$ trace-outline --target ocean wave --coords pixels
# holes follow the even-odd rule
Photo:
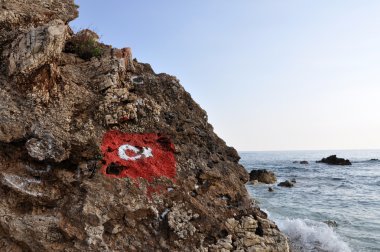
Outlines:
[[[337,185],[336,185],[334,189],[351,189],[355,188],[355,187],[352,182],[343,181],[341,184]]]
[[[351,250],[346,242],[344,242],[336,232],[330,227],[325,223],[304,219],[286,219],[284,220],[275,220],[276,223],[281,231],[283,231],[289,238],[292,244],[295,248],[295,250],[305,251],[326,252],[351,252]]]

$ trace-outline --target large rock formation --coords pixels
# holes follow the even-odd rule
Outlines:
[[[315,161],[318,163],[325,163],[331,165],[352,165],[352,164],[348,159],[340,158],[339,159],[336,155],[332,155],[326,158],[323,158],[319,161]]]
[[[0,222],[0,251],[255,251],[289,251],[287,239],[250,199],[244,185],[249,179],[247,172],[238,163],[239,157],[236,151],[215,135],[205,112],[194,102],[175,77],[164,74],[155,74],[149,65],[133,61],[129,49],[116,49],[96,42],[97,36],[88,31],[74,35],[67,23],[78,15],[73,0],[2,0],[0,8]],[[117,150],[110,148],[118,142],[139,137],[143,144],[153,140],[163,159],[147,162],[136,159],[154,159],[158,151],[149,147],[124,145]],[[134,168],[125,165],[126,161],[140,164]],[[122,160],[109,163],[118,153]],[[170,173],[163,169],[164,165],[172,165]]]
[[[275,174],[271,171],[269,171],[265,169],[259,169],[257,170],[252,170],[249,174],[251,182],[252,181],[256,180],[259,182],[267,184],[272,184],[276,182],[277,180]]]

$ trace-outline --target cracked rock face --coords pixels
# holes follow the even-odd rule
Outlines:
[[[19,36],[10,44],[9,48],[3,51],[3,57],[7,60],[6,64],[8,67],[8,74],[12,75],[18,72],[25,74],[27,74],[35,70],[39,67],[47,64],[51,61],[58,58],[62,51],[68,34],[67,27],[61,20],[56,20],[44,26],[33,27],[26,33]]]
[[[64,47],[73,35],[67,23],[78,15],[73,0],[8,0],[0,2],[0,227],[0,251],[282,251],[289,251],[287,239],[248,196],[245,185],[249,178],[244,168],[238,164],[239,155],[214,133],[212,127],[207,121],[207,114],[192,99],[175,77],[165,74],[156,74],[149,65],[133,61],[130,48],[118,49],[100,43],[102,54],[85,61],[75,54],[65,52]],[[170,142],[175,146],[164,150],[175,156],[175,179],[158,177],[149,182],[143,179],[117,176],[118,164],[112,164],[112,173],[104,174],[99,171],[104,162],[101,146],[105,134],[111,131],[129,134],[153,134],[166,137],[160,143],[164,148]],[[136,154],[145,149],[141,146],[132,149]],[[122,156],[133,155],[126,151]]]

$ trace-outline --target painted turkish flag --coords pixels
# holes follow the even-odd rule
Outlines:
[[[104,165],[102,166],[101,171],[106,176],[122,178],[128,177],[134,179],[143,178],[150,182],[157,178],[166,177],[170,179],[174,179],[176,175],[176,168],[174,152],[174,146],[170,139],[159,134],[150,133],[148,134],[131,134],[118,131],[109,131],[104,135],[101,150],[103,154]]]

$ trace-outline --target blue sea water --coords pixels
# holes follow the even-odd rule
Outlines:
[[[380,150],[359,150],[355,151],[301,151],[279,152],[240,152],[241,159],[240,163],[249,171],[253,169],[266,169],[274,172],[277,177],[277,183],[286,180],[297,179],[294,188],[283,188],[276,185],[253,184],[247,184],[248,191],[258,204],[290,239],[296,248],[301,251],[358,252],[367,252],[380,251],[380,161],[370,161],[370,159],[380,159]],[[333,154],[352,161],[352,166],[334,166],[314,162]],[[338,223],[338,227],[330,227],[324,222],[329,220]],[[309,165],[303,165],[292,161],[308,161]],[[273,188],[274,192],[268,192],[269,185]]]

